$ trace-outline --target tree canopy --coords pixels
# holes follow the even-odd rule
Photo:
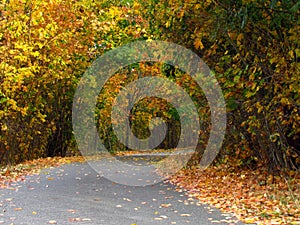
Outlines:
[[[115,1],[27,0],[9,0],[0,3],[0,137],[0,160],[1,164],[14,163],[39,157],[71,154],[75,154],[76,144],[72,133],[71,114],[74,92],[83,73],[97,57],[112,49],[136,40],[162,40],[176,43],[194,51],[206,62],[214,73],[221,87],[226,101],[228,122],[226,135],[222,149],[218,159],[236,166],[265,166],[272,170],[283,168],[300,169],[300,91],[299,2],[295,0],[282,1],[272,0],[237,0],[174,1],[160,0]],[[131,82],[145,76],[155,76],[164,77],[182,86],[195,102],[203,126],[199,141],[199,154],[205,145],[211,128],[210,111],[205,96],[200,88],[190,76],[177,68],[161,63],[142,62],[122,69],[109,79],[99,96],[95,115],[101,140],[111,152],[129,149],[115,137],[110,119],[112,103],[121,89]],[[168,129],[167,136],[158,148],[174,148],[180,137],[180,126],[178,114],[170,104],[160,98],[147,98],[135,105],[130,115],[132,130],[138,138],[146,138],[149,134],[149,121],[155,117],[162,117],[167,121]]]

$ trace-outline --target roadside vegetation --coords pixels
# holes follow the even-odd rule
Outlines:
[[[142,77],[153,76],[166,78],[181,86],[192,98],[197,108],[202,125],[197,152],[188,165],[170,180],[200,199],[227,211],[235,212],[238,217],[247,222],[261,222],[265,224],[300,224],[300,173],[300,43],[299,39],[300,21],[300,5],[298,1],[259,0],[213,1],[176,0],[172,1],[142,0],[133,1],[81,0],[77,1],[65,0],[3,0],[0,4],[0,140],[1,187],[29,172],[57,161],[62,162],[77,161],[79,153],[72,131],[72,107],[75,90],[80,79],[86,70],[97,57],[114,48],[138,40],[162,40],[176,43],[190,49],[201,57],[214,73],[223,91],[227,109],[227,129],[222,149],[211,167],[203,171],[197,166],[207,142],[211,126],[209,105],[201,89],[189,75],[175,67],[160,63],[138,63],[121,69],[109,79],[100,93],[95,114],[100,139],[111,153],[131,151],[114,134],[110,117],[112,105],[119,91],[129,83]],[[150,133],[148,124],[153,117],[162,117],[167,123],[167,136],[157,148],[167,150],[175,148],[180,138],[180,119],[174,107],[163,99],[153,97],[144,99],[136,104],[131,112],[130,120],[133,132],[138,138],[147,138]]]

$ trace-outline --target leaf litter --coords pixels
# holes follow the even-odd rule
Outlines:
[[[240,220],[246,223],[267,224],[300,224],[300,173],[293,171],[285,172],[285,175],[272,175],[266,170],[261,168],[256,170],[240,170],[231,168],[226,165],[221,165],[202,170],[197,166],[183,169],[176,174],[169,178],[169,181],[177,186],[177,191],[181,192],[186,191],[190,197],[196,198],[202,203],[209,204],[219,209],[224,213],[232,213]],[[285,178],[287,173],[290,178]]]
[[[246,223],[255,223],[259,225],[270,224],[290,224],[295,225],[300,224],[300,172],[288,171],[289,178],[281,175],[275,176],[268,173],[265,169],[249,170],[244,170],[232,169],[225,165],[221,165],[202,170],[196,166],[183,169],[176,174],[169,178],[169,181],[177,186],[177,191],[182,192],[187,192],[191,198],[196,198],[202,203],[209,204],[219,209],[224,213],[232,213],[240,220]],[[63,164],[68,164],[74,162],[85,162],[84,158],[80,156],[74,157],[64,157],[44,158],[28,161],[18,165],[1,168],[0,173],[0,188],[8,188],[12,182],[20,181],[24,180],[26,175],[38,174],[42,169],[59,166]],[[160,207],[170,207],[166,203]],[[164,219],[162,217],[157,218]]]

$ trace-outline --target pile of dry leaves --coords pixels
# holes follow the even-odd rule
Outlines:
[[[223,166],[211,167],[205,170],[195,167],[182,170],[170,178],[171,183],[176,184],[179,188],[187,191],[193,196],[197,198],[202,202],[211,204],[224,212],[230,212],[235,214],[237,218],[246,223],[269,224],[300,224],[300,174],[292,171],[287,174],[275,176],[271,175],[264,169],[259,169],[250,171],[231,169],[224,164]]]

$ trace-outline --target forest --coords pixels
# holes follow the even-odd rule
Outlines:
[[[1,125],[0,138],[1,164],[15,164],[26,160],[50,156],[62,156],[78,154],[72,131],[72,103],[76,87],[84,72],[97,57],[112,49],[137,40],[161,40],[175,43],[191,50],[201,57],[214,73],[222,89],[226,103],[227,125],[226,136],[218,160],[234,166],[250,167],[265,166],[271,171],[283,169],[299,170],[300,160],[299,93],[300,89],[299,58],[299,1],[258,0],[222,1],[155,1],[94,1],[90,0],[82,1],[20,1],[1,1],[0,10],[1,71],[0,108]],[[118,141],[112,129],[110,117],[112,103],[121,88],[142,76],[155,76],[164,77],[182,86],[191,97],[196,105],[203,127],[199,146],[205,145],[210,126],[210,110],[202,90],[189,75],[166,63],[137,63],[119,71],[110,78],[101,92],[95,114],[97,120],[100,138],[111,152],[129,150],[126,146]],[[134,106],[131,117],[132,129],[137,137],[144,138],[148,135],[147,121],[155,117],[162,117],[167,121],[168,127],[167,137],[158,147],[162,149],[172,149],[178,141],[180,128],[177,111],[163,99],[153,98],[146,98]]]
[[[117,48],[136,41],[163,41],[176,44],[190,50],[202,59],[213,73],[222,91],[226,107],[226,131],[221,149],[210,168],[203,172],[208,180],[204,181],[197,167],[207,144],[212,126],[212,111],[205,94],[200,86],[186,71],[164,62],[138,62],[121,68],[108,79],[99,93],[94,114],[99,138],[111,154],[128,153],[132,150],[116,136],[112,125],[119,123],[111,118],[112,107],[120,91],[132,82],[147,77],[163,78],[183,88],[193,101],[201,123],[196,153],[182,171],[170,180],[191,190],[203,190],[199,196],[207,202],[225,209],[229,199],[245,198],[244,205],[238,200],[240,214],[254,215],[248,222],[256,221],[258,212],[261,218],[269,219],[291,217],[285,224],[298,224],[295,219],[299,217],[300,122],[300,43],[299,39],[300,23],[300,1],[294,0],[151,0],[1,0],[0,8],[0,165],[4,167],[49,157],[71,157],[80,155],[72,125],[72,110],[75,92],[84,74],[96,59]],[[146,139],[151,133],[149,122],[158,117],[165,121],[166,131],[164,139],[153,151],[167,151],[176,147],[181,138],[180,114],[186,115],[187,119],[193,120],[188,110],[180,112],[165,99],[157,97],[146,97],[135,104],[129,113],[130,129],[137,138]],[[285,201],[263,191],[270,191],[265,185],[276,190],[285,190]],[[233,188],[236,183],[250,192],[226,194],[226,189]],[[256,204],[257,198],[270,203],[266,211]],[[160,126],[161,120],[156,120],[151,126]],[[196,185],[190,180],[203,181]],[[192,142],[187,137],[183,143]],[[124,106],[130,102],[123,101]],[[186,175],[191,179],[185,180]],[[252,196],[251,191],[257,193]]]

